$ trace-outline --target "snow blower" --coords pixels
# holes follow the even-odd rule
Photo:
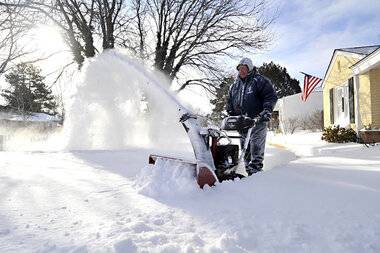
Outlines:
[[[193,169],[198,184],[202,189],[206,184],[212,186],[219,182],[226,180],[232,180],[238,177],[241,178],[247,175],[245,169],[244,158],[249,142],[250,138],[246,138],[245,142],[239,154],[239,145],[233,144],[231,139],[236,138],[241,138],[241,135],[228,135],[226,131],[241,131],[248,128],[247,136],[250,136],[252,130],[257,120],[244,116],[231,116],[224,119],[221,128],[204,128],[200,126],[196,116],[187,112],[179,119],[187,133],[193,148],[196,162],[188,161],[182,159],[171,157],[156,155],[149,155],[149,163],[154,164],[159,160],[175,162],[186,165]]]

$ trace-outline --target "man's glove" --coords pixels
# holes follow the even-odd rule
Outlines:
[[[255,123],[254,119],[253,119],[249,117],[241,116],[241,128],[242,130],[251,128]]]
[[[243,131],[248,129],[252,127],[254,124],[255,123],[254,120],[246,116],[240,115],[241,116],[237,116],[238,121],[237,128],[238,131]]]
[[[252,119],[248,117],[241,115],[237,116],[230,116],[225,118],[222,123],[221,129],[226,130],[231,130],[244,131],[251,127],[255,124],[255,121]]]
[[[259,122],[269,122],[271,118],[272,114],[268,109],[264,109],[258,116],[257,118]]]

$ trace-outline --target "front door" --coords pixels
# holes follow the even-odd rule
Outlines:
[[[349,111],[349,102],[348,85],[346,82],[343,86],[339,87],[336,88],[335,97],[336,104],[335,111],[335,125],[338,125],[342,127],[346,127],[350,124]]]

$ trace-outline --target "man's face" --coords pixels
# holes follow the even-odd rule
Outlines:
[[[239,65],[238,68],[240,78],[244,79],[245,78],[247,77],[249,70],[248,72],[248,67],[245,65]]]

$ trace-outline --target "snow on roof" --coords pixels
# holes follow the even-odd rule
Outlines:
[[[55,116],[50,115],[43,113],[33,113],[30,115],[23,115],[15,113],[7,112],[0,112],[0,120],[22,121],[44,122],[53,121],[59,121],[59,118]]]
[[[380,49],[380,47],[374,51],[370,54],[364,57],[360,60],[351,66],[351,68],[354,68],[359,65],[366,61],[368,61],[372,56],[372,60],[377,55],[379,55]],[[367,64],[372,65],[373,65],[377,64],[378,60],[375,60],[370,63]]]
[[[348,48],[341,48],[336,50],[341,51],[353,53],[365,55],[369,55],[370,54],[379,48],[380,48],[380,45],[375,45],[371,46],[356,47]]]

